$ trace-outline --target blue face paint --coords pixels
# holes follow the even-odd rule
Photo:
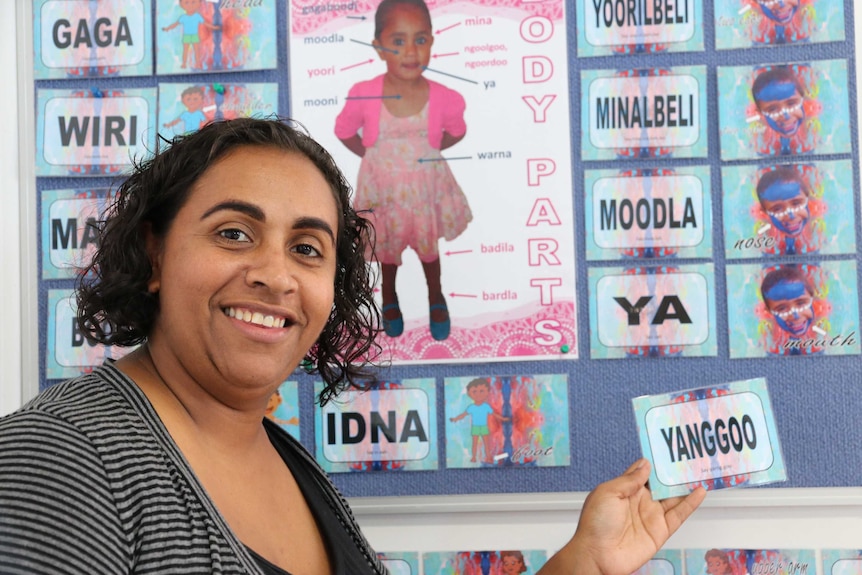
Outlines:
[[[804,284],[797,281],[782,281],[771,287],[768,292],[764,293],[764,297],[771,300],[791,300],[808,295]]]
[[[772,201],[788,200],[798,196],[804,193],[799,182],[793,181],[777,181],[772,184],[763,191],[760,196],[763,200]]]
[[[794,6],[788,16],[782,18],[773,12],[771,8],[768,8],[761,3],[761,8],[765,16],[771,20],[780,23],[785,24],[791,20],[794,16],[799,6]],[[784,3],[779,1],[779,7],[783,7]]]
[[[784,100],[792,97],[797,93],[797,89],[794,83],[786,81],[772,81],[755,94],[755,99],[762,102]]]

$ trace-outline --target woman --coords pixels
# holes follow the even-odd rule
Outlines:
[[[100,247],[78,288],[79,325],[96,341],[117,345],[144,344],[132,353],[83,377],[51,387],[23,408],[0,421],[0,573],[348,573],[352,575],[384,571],[339,494],[301,446],[264,417],[270,397],[301,361],[312,361],[327,385],[322,401],[348,386],[359,387],[378,323],[364,257],[369,227],[350,207],[347,184],[329,155],[315,141],[277,120],[240,119],[212,124],[181,138],[140,165],[118,191],[117,202],[100,228]],[[702,489],[683,500],[652,501],[644,485],[650,469],[643,460],[622,476],[598,487],[588,498],[576,536],[547,564],[545,573],[626,574],[647,560],[704,498]]]

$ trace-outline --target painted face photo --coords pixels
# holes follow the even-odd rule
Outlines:
[[[785,24],[790,22],[798,11],[800,4],[800,0],[756,0],[763,15],[775,22]]]
[[[752,88],[752,94],[758,111],[768,126],[773,130],[783,136],[792,136],[798,131],[805,117],[804,105],[805,101],[804,91],[800,83],[789,67],[777,67],[763,73],[756,78]]]
[[[810,218],[809,199],[810,192],[799,171],[789,166],[781,166],[775,170],[768,172],[762,176],[757,186],[757,193],[760,204],[763,210],[769,217],[773,225],[784,234],[791,236],[800,236]]]

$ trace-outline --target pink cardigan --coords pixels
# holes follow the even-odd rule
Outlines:
[[[349,91],[348,98],[359,98],[347,100],[343,109],[336,118],[335,135],[342,140],[352,137],[362,128],[362,143],[366,148],[370,147],[376,142],[379,132],[380,111],[383,103],[382,95],[384,74],[369,80],[356,83]],[[464,120],[465,100],[459,93],[429,79],[428,121],[428,139],[431,146],[436,149],[440,149],[444,131],[455,137],[463,136],[466,132],[466,125]]]

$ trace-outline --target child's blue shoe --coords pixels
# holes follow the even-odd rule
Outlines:
[[[437,322],[429,318],[429,329],[434,340],[441,341],[447,339],[450,333],[451,323],[448,313],[448,307],[444,299],[444,302],[440,304],[432,304],[429,309],[429,314],[435,310],[442,310],[446,312],[446,320],[439,322]]]
[[[383,305],[382,312],[382,320],[384,332],[390,337],[399,337],[403,332],[404,328],[403,317],[398,303]],[[385,315],[388,310],[398,310],[398,317],[394,319],[386,319]]]

